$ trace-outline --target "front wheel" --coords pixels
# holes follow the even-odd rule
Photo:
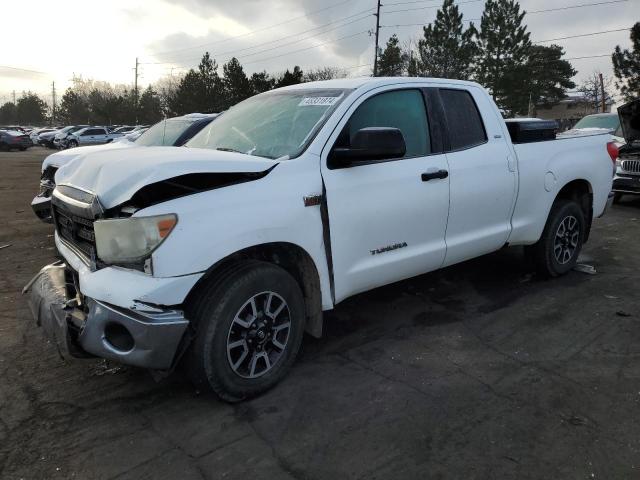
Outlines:
[[[75,140],[70,140],[68,143],[68,147],[70,148],[74,148],[78,146],[78,142]]]
[[[555,277],[565,274],[575,266],[584,241],[586,225],[584,214],[579,204],[575,200],[559,199],[553,204],[542,235],[538,242],[531,247],[537,270],[545,276]]]
[[[304,332],[305,312],[303,295],[295,279],[287,272],[278,266],[263,262],[249,261],[228,269],[220,276],[206,284],[198,294],[189,313],[196,327],[195,338],[186,357],[186,372],[197,386],[215,391],[223,400],[234,402],[252,397],[270,388],[283,378],[293,363],[300,348]]]

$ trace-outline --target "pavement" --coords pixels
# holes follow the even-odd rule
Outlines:
[[[225,404],[211,394],[198,392],[179,371],[157,383],[146,371],[97,360],[62,361],[34,324],[20,290],[42,266],[55,260],[51,226],[38,222],[28,205],[37,188],[40,163],[49,152],[37,147],[24,152],[0,152],[0,478],[5,479],[359,479],[640,479],[640,246],[640,200],[629,197],[596,222],[580,262],[596,267],[595,276],[575,271],[560,279],[544,280],[533,275],[520,249],[510,249],[353,297],[325,315],[326,336],[319,340],[306,337],[300,359],[281,384],[257,399],[236,405]]]

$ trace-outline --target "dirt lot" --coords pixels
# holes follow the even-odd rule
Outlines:
[[[37,221],[28,204],[36,189],[40,164],[47,152],[36,147],[28,152],[0,153],[0,245],[12,244],[0,251],[0,479],[28,478],[129,479],[156,478],[207,479],[474,478],[609,479],[640,478],[640,245],[640,201],[629,199],[597,222],[582,260],[597,267],[596,276],[575,272],[555,281],[536,280],[523,264],[520,250],[505,251],[352,298],[327,315],[327,335],[321,340],[305,339],[302,357],[286,380],[269,394],[234,407],[194,390],[179,372],[156,384],[145,371],[89,360],[64,363],[35,327],[19,290],[41,266],[54,260],[52,228]]]

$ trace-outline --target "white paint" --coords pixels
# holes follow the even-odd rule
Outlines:
[[[174,230],[153,254],[154,277],[136,271],[108,268],[93,272],[81,268],[81,291],[122,306],[142,298],[157,299],[165,296],[177,304],[184,300],[195,278],[220,260],[244,248],[271,242],[285,242],[299,246],[310,255],[319,273],[323,308],[327,309],[348,296],[499,249],[505,244],[530,244],[538,241],[557,192],[571,180],[584,179],[592,186],[594,215],[602,214],[611,188],[612,166],[606,148],[609,135],[593,135],[513,146],[499,111],[484,89],[473,83],[440,79],[370,78],[329,81],[286,87],[290,89],[329,88],[353,88],[327,121],[303,154],[294,160],[279,161],[220,151],[163,147],[94,152],[85,156],[77,169],[71,163],[59,170],[55,181],[74,185],[95,192],[106,209],[127,201],[140,187],[182,174],[202,172],[260,172],[273,168],[265,178],[171,200],[136,212],[136,216],[177,213],[179,220]],[[488,142],[468,150],[333,170],[326,168],[327,156],[340,130],[360,102],[381,91],[431,85],[469,90],[477,103],[486,126]],[[319,206],[304,207],[303,197],[321,193],[326,188],[333,268],[334,296],[332,290]],[[448,169],[449,178],[423,183],[419,175],[432,169]],[[548,192],[545,175],[552,171],[557,180]],[[63,256],[73,264],[79,263],[72,252],[61,248]],[[371,250],[383,249],[391,244],[402,247],[371,256]]]

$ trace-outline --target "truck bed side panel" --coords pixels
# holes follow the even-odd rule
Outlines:
[[[519,178],[518,196],[512,220],[512,232],[509,238],[509,244],[533,244],[540,238],[553,203],[561,189],[573,180],[587,180],[593,195],[593,209],[594,217],[602,214],[605,208],[608,196],[611,190],[613,165],[606,149],[606,144],[610,139],[610,135],[593,135],[578,137],[570,137],[549,141],[514,145],[518,160]]]

